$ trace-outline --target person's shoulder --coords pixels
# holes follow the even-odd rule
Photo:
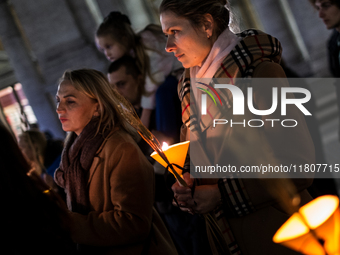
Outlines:
[[[107,151],[111,153],[114,152],[121,152],[126,150],[130,150],[136,147],[137,145],[133,138],[124,129],[120,128],[117,128],[110,132],[110,133],[103,143],[103,145],[100,151]]]
[[[134,141],[130,134],[122,128],[120,127],[112,131],[108,136],[106,140],[108,141],[106,142],[110,144],[115,143],[134,143]]]

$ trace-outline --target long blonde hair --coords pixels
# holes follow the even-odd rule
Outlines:
[[[139,136],[137,132],[120,113],[119,109],[122,96],[121,98],[120,94],[116,90],[111,87],[105,75],[99,71],[92,69],[79,69],[77,70],[66,70],[60,80],[60,83],[65,80],[70,81],[75,88],[79,91],[83,93],[90,98],[96,100],[99,105],[99,112],[100,114],[98,126],[96,134],[100,132],[104,133],[105,130],[110,130],[117,126],[120,126],[128,132],[135,140],[139,140]]]

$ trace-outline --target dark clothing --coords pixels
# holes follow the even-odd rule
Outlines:
[[[47,254],[56,255],[63,254],[67,255],[76,254],[66,227],[70,224],[68,215],[66,211],[58,198],[53,192],[49,192],[47,185],[33,172],[30,176],[26,175],[30,168],[11,133],[4,127],[0,120],[0,139],[1,143],[0,150],[1,174],[0,183],[0,190],[2,205],[2,209],[0,213],[1,223],[1,229],[4,234],[0,242],[2,254],[16,255],[21,254],[32,254],[43,255]]]
[[[155,160],[151,157],[149,156],[152,154],[153,150],[144,139],[140,139],[137,144],[145,156],[151,164],[154,164]],[[149,130],[151,130],[155,129],[156,125],[156,117],[155,110],[153,110],[151,114],[150,119]],[[141,117],[143,110],[143,109],[141,106],[139,109],[135,109],[138,116]]]
[[[322,142],[318,121],[315,116],[316,108],[317,108],[315,98],[312,97],[311,100],[303,105],[313,114],[310,116],[304,116],[306,121],[307,126],[311,135],[314,144],[315,150],[315,162],[318,164],[325,164],[326,162]],[[333,177],[332,179],[332,173],[315,173],[313,183],[308,189],[309,193],[314,197],[317,197],[322,195],[331,194],[337,195],[337,189],[336,184]],[[289,68],[281,61],[281,65],[286,73],[287,78],[299,78],[299,75]],[[306,89],[310,90],[309,86],[303,79],[300,83],[300,86]],[[297,99],[302,95],[296,92],[294,95]],[[328,178],[324,178],[326,174],[328,175]]]
[[[54,175],[54,171],[59,167],[60,159],[58,163],[58,158],[60,158],[63,148],[63,141],[61,140],[57,140],[50,138],[52,139],[47,139],[47,144],[44,159],[44,165],[46,169],[48,174],[49,174],[53,177]],[[55,166],[57,163],[57,167],[54,168],[54,164]]]
[[[163,175],[156,174],[156,199],[156,207],[163,219],[170,233],[180,255],[210,255],[210,248],[207,239],[204,219],[198,215],[191,215],[184,212],[172,205],[173,193],[170,188],[175,181],[175,179],[171,174],[167,174],[166,181]],[[182,125],[181,112],[181,104],[177,92],[178,81],[175,76],[169,75],[156,91],[156,130],[161,132],[165,135],[174,139],[175,143],[179,142],[180,138],[180,129]]]
[[[336,77],[340,77],[340,72],[339,57],[339,53],[340,47],[338,44],[339,37],[340,35],[338,31],[336,30],[334,30],[328,42],[328,48],[329,60],[330,70],[333,76]]]
[[[339,61],[340,43],[340,33],[336,30],[334,29],[333,33],[329,41],[328,42],[328,52],[329,60],[330,70],[333,76],[337,78],[340,78],[340,65]],[[340,109],[340,83],[336,81],[335,86],[337,98],[338,109]],[[340,115],[340,111],[338,111],[339,113]]]
[[[180,130],[182,124],[181,115],[181,106],[180,101],[177,94],[177,89],[178,81],[175,76],[169,75],[164,82],[157,90],[156,95],[156,130],[160,131],[165,135],[174,139],[175,143],[179,142]]]

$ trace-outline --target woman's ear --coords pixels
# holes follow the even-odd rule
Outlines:
[[[206,35],[207,33],[207,38],[210,39],[212,37],[214,28],[214,20],[211,14],[207,13],[203,15],[204,17],[204,28]]]
[[[95,117],[101,116],[100,115],[100,108],[99,103],[96,103],[96,106],[95,111],[93,115]]]

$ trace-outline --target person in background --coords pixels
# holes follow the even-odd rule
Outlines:
[[[258,129],[240,125],[218,125],[213,128],[213,113],[216,119],[231,119],[235,121],[248,120],[256,117],[275,119],[281,119],[280,110],[266,116],[258,116],[247,111],[241,116],[233,115],[233,104],[229,90],[215,88],[225,108],[221,109],[208,98],[209,114],[201,115],[194,102],[199,102],[199,88],[202,79],[218,82],[217,78],[223,78],[223,84],[235,84],[245,95],[250,82],[256,82],[251,78],[276,78],[275,87],[288,86],[284,72],[279,64],[281,57],[280,43],[276,38],[257,30],[250,29],[236,35],[229,28],[228,0],[162,0],[160,7],[160,18],[163,31],[167,38],[166,51],[174,54],[185,69],[177,90],[182,104],[182,119],[184,124],[182,128],[182,140],[190,140],[189,158],[192,166],[229,166],[235,166],[237,170],[243,165],[253,166],[271,163],[282,165],[314,163],[314,148],[302,114],[296,107],[290,108],[286,117],[297,120],[299,124],[295,129],[288,129],[281,126],[272,127],[268,122]],[[292,207],[309,202],[312,199],[306,189],[312,182],[308,175],[298,179],[239,178],[235,176],[220,178],[190,178],[190,173],[186,172],[182,176],[190,188],[181,186],[177,182],[172,186],[177,202],[182,210],[191,213],[210,215],[220,230],[220,239],[210,236],[209,241],[213,254],[244,254],[279,255],[295,254],[297,253],[273,242],[272,237],[293,211]],[[266,110],[270,108],[272,100],[271,95],[272,88],[268,86],[253,86],[253,102],[257,109]],[[299,198],[294,206],[288,194],[293,194]],[[287,203],[287,208],[278,202]],[[191,188],[195,183],[195,189]]]
[[[131,57],[126,55],[111,63],[108,69],[107,75],[109,82],[113,89],[115,89],[131,103],[135,110],[138,116],[141,117],[143,110],[141,106],[141,100],[144,83],[143,77],[136,64],[136,60]],[[151,147],[142,139],[138,143],[138,144],[144,155],[147,157],[152,165],[155,161],[149,156],[153,151]],[[155,114],[155,110],[152,110],[149,123],[149,129],[154,132],[156,125]]]
[[[332,29],[333,32],[328,42],[328,51],[329,67],[332,74],[335,78],[340,78],[340,17],[340,0],[309,0],[310,2],[317,11],[320,17],[323,21],[328,29]],[[338,109],[340,109],[340,87],[339,81],[334,84],[336,89]],[[340,125],[338,135],[340,142]],[[340,117],[340,110],[339,111],[339,119]]]
[[[200,224],[200,219],[198,215],[190,215],[183,212],[171,204],[173,193],[168,191],[174,181],[171,174],[165,182],[164,173],[165,169],[161,165],[150,160],[150,155],[152,151],[151,147],[142,139],[138,144],[146,157],[154,164],[155,174],[156,193],[155,202],[155,206],[165,222],[179,253],[185,255],[202,254],[206,254],[202,248],[202,242],[198,241],[205,235]],[[133,105],[139,117],[142,114],[141,99],[144,82],[141,73],[138,68],[135,59],[126,55],[111,63],[108,70],[108,78],[111,86],[127,99]],[[172,88],[170,83],[168,87],[164,85],[164,89],[168,89],[167,97],[173,102],[167,107],[178,108],[176,116],[171,116],[172,111],[165,108],[156,107],[156,115],[152,114],[150,129],[160,142],[165,142],[169,145],[179,141],[179,133],[181,125],[180,114],[180,103],[176,91],[176,87]],[[164,125],[167,129],[159,127],[162,131],[161,133],[155,124],[159,115],[165,115],[167,121]],[[157,90],[156,97],[156,102],[161,102],[167,99],[160,98]]]
[[[305,116],[305,120],[313,141],[314,146],[315,150],[315,164],[326,164],[327,162],[324,154],[324,150],[318,121],[315,116],[316,111],[317,109],[315,97],[311,97],[309,101],[304,104],[304,107],[313,115]],[[314,178],[312,185],[308,188],[308,192],[315,198],[324,195],[329,194],[338,195],[336,183],[331,173],[327,173],[319,172],[320,173],[315,173]],[[298,74],[288,67],[284,61],[281,61],[281,65],[286,74],[287,78],[300,78]],[[299,79],[299,87],[301,87],[310,90],[310,86],[303,79]],[[293,95],[297,98],[301,97],[301,93],[297,93]]]
[[[156,106],[156,91],[161,87],[166,87],[157,93],[167,93],[169,84],[177,85],[177,80],[175,76],[181,67],[180,63],[170,54],[164,52],[165,39],[159,26],[152,24],[146,26],[143,30],[136,34],[133,30],[129,18],[125,15],[119,12],[111,12],[104,20],[97,30],[95,35],[95,39],[98,49],[103,52],[109,61],[113,62],[125,55],[129,55],[136,59],[137,65],[141,73],[145,83],[142,91],[141,106],[143,109],[143,113],[140,118],[143,124],[148,128],[150,127],[150,121],[151,115]],[[164,95],[165,100],[161,103],[166,105],[170,100]],[[159,123],[163,122],[161,118],[167,118],[164,116],[160,116]]]
[[[309,1],[317,11],[320,19],[323,21],[327,29],[334,30],[327,44],[328,52],[329,68],[333,77],[340,78],[340,17],[340,0],[309,0]],[[334,194],[338,195],[338,191],[335,183],[333,179],[329,178],[327,179],[315,179],[313,183],[316,183],[316,189],[314,193],[317,195],[330,194]],[[336,92],[338,109],[340,109],[340,86],[340,82],[337,81],[334,83]],[[340,142],[340,124],[338,130],[338,138]],[[340,110],[337,112],[340,120]]]
[[[136,60],[130,56],[126,55],[111,63],[108,70],[108,79],[113,88],[117,90],[122,95],[133,105],[139,117],[143,114],[144,109],[141,105],[142,93],[144,86],[144,80],[140,71],[136,63]],[[178,116],[180,113],[180,102],[177,96],[176,88],[169,88],[166,98],[162,98],[165,94],[161,93],[161,94],[156,93],[156,102],[163,102],[167,100],[170,102],[167,108],[156,107],[151,116],[149,128],[161,143],[166,141],[169,145],[179,141],[179,133],[181,125],[181,120]],[[166,117],[167,122],[163,124],[167,127],[162,129],[162,126],[157,124],[160,115],[168,116]],[[172,110],[168,109],[172,107]]]
[[[44,154],[46,149],[46,145],[47,143],[44,134],[37,130],[27,130],[18,136],[18,143],[21,150],[27,161],[32,165],[32,169],[39,175],[42,176],[44,171],[45,171],[44,166]]]
[[[56,184],[53,179],[55,170],[59,167],[60,162],[61,158],[61,154],[63,147],[63,141],[61,140],[53,139],[52,136],[42,132],[37,128],[25,131],[18,136],[18,143],[21,150],[26,159],[31,166],[31,171],[35,171],[46,183],[49,186],[65,201],[66,197],[64,190],[57,185]]]
[[[56,192],[58,192],[58,186],[54,182],[53,177],[54,175],[47,174],[45,161],[45,157],[47,152],[47,140],[44,134],[38,130],[27,130],[18,136],[18,143],[21,150],[27,161],[32,166],[30,171],[34,171]]]
[[[70,236],[68,229],[69,224],[71,223],[66,206],[63,200],[47,186],[37,174],[36,172],[30,172],[31,166],[26,160],[12,135],[0,122],[0,138],[1,142],[0,147],[0,190],[2,205],[2,209],[0,213],[1,221],[1,229],[4,234],[0,241],[2,253],[12,255],[34,254],[41,255],[47,254],[56,255],[62,254],[69,255],[75,254],[76,250]]]
[[[120,95],[112,89],[105,75],[98,71],[91,69],[82,69],[71,71],[66,71],[60,80],[56,97],[57,101],[57,112],[64,131],[69,132],[62,155],[60,167],[55,171],[55,182],[66,190],[67,202],[73,224],[70,225],[73,240],[78,244],[78,251],[83,254],[178,254],[163,222],[153,206],[154,200],[154,177],[153,168],[141,152],[134,139],[138,137],[136,130],[128,123],[120,113],[118,108]]]
[[[59,166],[61,158],[61,154],[63,149],[64,144],[63,140],[54,138],[52,134],[48,131],[44,131],[44,134],[46,138],[47,142],[44,160],[44,164],[46,169],[46,172],[50,175],[54,177],[54,173],[55,171]]]

